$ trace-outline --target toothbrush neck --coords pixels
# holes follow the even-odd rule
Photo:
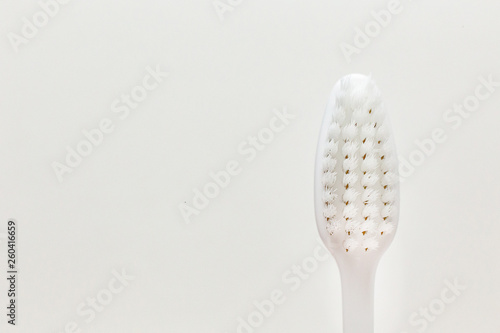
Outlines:
[[[358,263],[350,261],[344,264],[340,270],[342,286],[343,320],[344,333],[374,333],[374,289],[375,275],[378,262],[368,262]]]

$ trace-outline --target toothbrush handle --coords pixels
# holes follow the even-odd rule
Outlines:
[[[341,272],[342,293],[343,313],[343,333],[374,333],[374,286],[376,269],[376,265],[350,265],[344,266]]]

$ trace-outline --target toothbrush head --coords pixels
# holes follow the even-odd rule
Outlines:
[[[398,223],[399,191],[398,162],[390,124],[380,97],[380,92],[370,77],[359,74],[351,74],[340,79],[334,87],[324,116],[317,150],[315,176],[315,207],[317,224],[320,235],[326,246],[335,257],[341,256],[357,257],[382,255],[392,241]]]

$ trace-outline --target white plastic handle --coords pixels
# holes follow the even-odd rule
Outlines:
[[[360,261],[351,260],[347,260],[339,264],[342,287],[343,321],[344,333],[374,333],[374,295],[375,275],[378,262],[368,262],[364,260]]]

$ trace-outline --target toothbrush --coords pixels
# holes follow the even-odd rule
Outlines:
[[[323,120],[317,149],[315,173],[315,208],[317,227],[322,240],[335,259],[339,268],[342,287],[343,333],[374,333],[374,288],[375,274],[380,258],[393,240],[398,221],[399,189],[398,162],[390,124],[380,97],[380,92],[371,78],[360,74],[350,74],[340,79],[333,88]]]

